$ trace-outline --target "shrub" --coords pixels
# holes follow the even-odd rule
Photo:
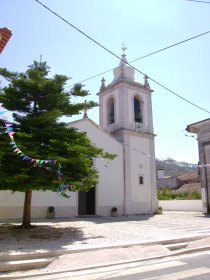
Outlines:
[[[49,206],[48,209],[48,211],[52,213],[53,211],[54,213],[54,207],[53,206]]]
[[[201,193],[196,191],[191,192],[187,192],[177,193],[172,190],[171,190],[167,188],[162,188],[164,189],[158,189],[157,192],[157,196],[158,200],[194,200],[201,199]]]
[[[190,199],[194,200],[201,199],[201,193],[196,191],[194,191],[189,193],[188,194],[187,199],[192,200]]]

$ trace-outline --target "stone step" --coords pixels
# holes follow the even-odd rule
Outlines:
[[[47,252],[38,252],[24,253],[16,254],[0,255],[0,263],[3,262],[15,261],[22,260],[29,260],[38,259],[53,258],[62,254],[66,254],[62,251],[58,251],[58,254],[56,250],[56,252],[49,251]]]
[[[140,245],[145,246],[152,245],[161,244],[167,247],[171,246],[171,248],[175,248],[177,244],[187,244],[193,241],[202,239],[208,237],[210,237],[209,233],[208,235],[186,237],[182,238],[173,239],[165,240],[153,241],[123,244],[124,243],[109,245],[100,245],[96,247],[94,246],[75,248],[74,248],[67,250],[48,251],[44,252],[32,252],[28,253],[12,254],[8,254],[8,255],[0,253],[0,263],[5,261],[26,260],[30,259],[49,258],[58,257],[58,256],[66,254],[70,254],[80,252],[85,252],[104,249],[109,248],[123,248],[132,246],[136,246]]]
[[[176,250],[180,250],[181,249],[186,248],[186,246],[190,243],[188,242],[183,242],[179,243],[171,244],[165,246],[166,248],[172,251]]]
[[[64,268],[64,261],[72,264],[76,259],[73,253],[73,257],[72,254],[60,257],[62,265],[62,269],[58,269],[54,266],[60,261],[56,258],[43,258],[27,260],[0,262],[0,279],[8,280],[15,279],[27,279],[35,274],[37,278],[35,279],[39,279],[38,276],[43,276],[60,273],[66,271],[73,271],[77,270],[90,268],[98,266],[98,267],[107,266],[115,264],[127,263],[141,260],[162,258],[165,257],[160,252],[160,250],[158,254],[151,255],[145,254],[145,249],[142,255],[135,255],[139,252],[138,248],[132,248],[128,247],[124,247],[124,250],[133,251],[131,259],[124,256],[126,252],[122,253],[120,249],[119,259],[113,259],[109,258],[102,252],[102,256],[105,257],[105,260],[101,261],[96,251],[89,251],[89,256],[91,252],[96,254],[93,259],[94,261],[94,265],[87,264],[87,258],[91,260],[90,256],[88,257],[84,251],[84,257],[83,264],[82,262],[82,258],[77,255],[79,258],[79,263],[72,267],[67,266],[67,268]],[[205,246],[197,248],[186,248],[188,242],[184,242],[177,244],[171,244],[167,246],[174,247],[174,251],[172,250],[171,254],[166,253],[165,256],[174,256],[209,250],[210,250],[210,246]],[[155,252],[153,248],[159,246],[157,245],[152,247],[152,251]],[[116,258],[116,251],[112,256]],[[46,271],[41,269],[48,267]],[[100,261],[97,265],[96,259]],[[50,268],[51,263],[54,269]],[[166,249],[166,246],[161,246]],[[157,250],[162,249],[160,248],[156,248]],[[107,264],[107,259],[110,261]]]
[[[1,262],[0,265],[0,278],[2,278],[2,272],[8,272],[13,271],[26,270],[45,267],[50,264],[53,259],[54,258],[40,258],[38,259],[21,260],[9,261]]]
[[[53,260],[57,257],[68,254],[72,254],[82,252],[98,251],[99,250],[111,248],[115,249],[116,248],[127,248],[131,246],[139,246],[137,245],[145,246],[149,245],[162,244],[166,248],[172,251],[178,251],[184,249],[190,242],[203,238],[200,236],[195,236],[193,237],[185,238],[170,240],[166,240],[157,242],[147,242],[139,244],[132,244],[112,246],[105,246],[94,248],[80,248],[68,250],[60,251],[40,252],[24,254],[4,255],[0,255],[0,279],[1,277],[1,272],[5,272],[23,270],[28,270],[36,268],[42,268],[47,266]]]

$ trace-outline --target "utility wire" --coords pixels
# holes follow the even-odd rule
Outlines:
[[[72,24],[68,21],[52,10],[48,7],[38,0],[34,0],[37,2],[49,11],[59,18],[73,28],[79,32],[90,40],[92,41],[99,46],[114,56],[120,60],[121,60],[121,57],[118,56],[101,44],[94,39],[92,38],[88,35]],[[128,62],[127,64],[129,65]]]
[[[131,61],[128,62],[131,63],[132,63],[145,58],[155,54],[163,51],[176,46],[183,43],[187,42],[194,39],[205,35],[209,33],[210,33],[210,29],[209,31],[202,33],[186,39],[173,44],[166,47],[160,49],[156,51],[154,51],[148,54],[138,58]],[[113,70],[113,68],[110,69],[105,71],[92,76],[85,79],[79,82],[73,84],[67,87],[69,87],[76,85],[74,84],[82,83],[89,80],[102,75],[107,73]]]
[[[194,39],[200,37],[209,33],[210,33],[210,29],[209,31],[202,33],[186,39],[179,42],[173,44],[166,47],[153,52],[148,54],[136,59],[129,62],[130,63],[131,63],[135,62],[139,60],[147,57],[160,52],[168,49],[178,45]]]
[[[101,44],[99,42],[92,38],[88,35],[75,26],[65,19],[55,12],[38,0],[34,0],[41,5],[56,16],[73,28],[89,39],[112,55],[120,60],[121,60],[121,57],[120,57]],[[171,90],[169,88],[158,82],[141,71],[126,61],[122,61],[125,63],[141,74],[145,76],[149,79],[163,88],[176,96],[181,99],[192,105],[197,108],[210,114],[210,111],[207,110],[199,106],[188,100]]]
[[[193,0],[188,0],[186,1],[197,2],[203,3],[210,4],[210,2],[209,1],[205,1]]]

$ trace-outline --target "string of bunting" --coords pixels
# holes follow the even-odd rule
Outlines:
[[[30,157],[22,152],[17,146],[13,136],[15,133],[13,130],[12,124],[4,120],[5,117],[4,115],[4,118],[0,118],[3,120],[5,127],[5,132],[9,137],[11,141],[10,144],[13,151],[18,156],[23,160],[28,161],[33,164],[34,167],[39,167],[44,168],[50,171],[50,167],[46,165],[56,165],[57,163],[58,169],[57,173],[58,175],[58,179],[60,183],[59,184],[57,189],[57,193],[65,197],[70,197],[67,194],[68,191],[75,191],[75,186],[72,184],[65,184],[63,181],[63,175],[61,170],[62,168],[61,164],[56,160],[48,159],[42,160],[44,159],[35,159]],[[107,162],[103,165],[107,168],[110,164],[111,163]],[[4,114],[7,111],[0,111],[0,116]],[[86,178],[80,183],[81,187],[84,184]],[[101,157],[101,159],[103,159],[104,160],[105,159]],[[0,108],[1,110],[1,105]]]
[[[58,168],[58,172],[57,170],[59,183],[57,190],[58,194],[62,195],[63,196],[67,197],[69,196],[65,193],[68,191],[73,191],[75,190],[75,186],[71,184],[65,184],[63,181],[63,175],[61,170],[62,168],[61,164],[56,160],[48,159],[44,160],[40,159],[35,159],[28,156],[21,151],[17,146],[15,142],[14,137],[15,132],[13,131],[12,124],[5,121],[4,119],[5,117],[0,118],[2,119],[5,125],[5,131],[8,135],[11,140],[10,144],[13,151],[18,156],[23,160],[29,161],[30,162],[36,167],[41,167],[50,170],[50,167],[46,165],[56,165],[57,163]],[[195,164],[179,163],[169,160],[162,160],[158,159],[151,155],[134,148],[131,149],[143,155],[160,162],[162,161],[163,162],[170,165],[177,165],[180,167],[186,167],[190,168],[195,169],[203,167],[210,167],[210,164]],[[104,165],[105,167],[109,167],[111,163],[107,161]],[[7,111],[0,111],[0,116],[4,114]],[[125,146],[129,147],[130,149],[130,146],[126,144]],[[83,185],[84,181],[79,184]],[[101,157],[100,159],[104,160],[105,159]],[[0,108],[1,110],[1,105]]]
[[[34,166],[43,167],[43,165],[50,164],[58,164],[58,177],[59,181],[63,181],[63,175],[61,171],[61,164],[55,160],[45,160],[35,159],[31,158],[24,154],[20,150],[16,145],[14,141],[13,135],[15,134],[11,126],[13,125],[6,123],[5,122],[6,130],[6,134],[7,132],[12,141],[10,143],[14,149],[14,153],[15,151],[23,160],[27,160],[34,164]],[[162,160],[158,159],[151,155],[134,148],[131,149],[143,155],[151,158],[160,162],[163,162],[170,165],[176,165],[180,167],[185,167],[195,169],[203,167],[210,167],[210,164],[195,164],[179,163],[169,160]],[[67,190],[73,190],[74,186],[69,184],[65,184],[61,183],[58,188],[58,192],[61,193],[65,192]],[[106,161],[107,162],[103,165],[106,167],[110,167],[110,162]],[[125,146],[129,147],[130,149],[130,146],[126,144]],[[105,160],[104,158],[100,158],[100,159]]]
[[[5,127],[5,133],[9,136],[10,140],[11,140],[10,145],[13,150],[13,152],[23,160],[27,161],[33,164],[34,167],[39,167],[44,168],[48,170],[50,170],[49,164],[50,165],[57,165],[57,170],[59,185],[57,189],[58,194],[62,195],[63,196],[67,196],[66,193],[69,190],[73,191],[75,189],[74,185],[68,184],[64,184],[63,181],[63,175],[61,170],[62,168],[61,164],[56,160],[48,159],[42,160],[44,159],[38,159],[32,158],[22,152],[18,147],[15,142],[14,137],[15,132],[13,130],[12,124],[7,122],[2,118],[1,118],[4,123]],[[0,116],[2,115],[7,111],[0,111]]]
[[[155,157],[151,155],[141,151],[135,148],[133,148],[131,149],[145,156],[150,157],[150,158],[160,162],[163,162],[170,165],[176,165],[180,167],[185,167],[195,169],[205,167],[210,167],[210,164],[195,164],[181,163],[175,162],[172,160],[164,160],[158,159]],[[130,148],[131,147],[127,144],[124,145]]]
[[[18,147],[15,142],[14,137],[15,132],[13,131],[12,124],[4,122],[5,126],[5,133],[7,133],[10,139],[11,140],[10,145],[13,150],[13,152],[23,160],[30,162],[35,167],[39,167],[44,168],[48,170],[50,170],[49,164],[50,165],[57,165],[57,170],[59,185],[57,189],[57,192],[62,195],[64,195],[66,191],[70,189],[72,190],[73,188],[73,186],[68,184],[65,184],[61,181],[63,181],[63,175],[61,170],[62,166],[61,165],[57,160],[47,159],[38,159],[32,158],[22,152]]]

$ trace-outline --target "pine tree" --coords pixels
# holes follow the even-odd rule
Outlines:
[[[0,124],[0,190],[8,190],[25,192],[25,197],[22,226],[26,228],[31,226],[31,202],[33,190],[46,190],[57,191],[58,186],[74,191],[79,190],[86,191],[97,184],[98,176],[97,171],[92,168],[92,159],[95,157],[103,157],[113,159],[114,155],[105,152],[101,149],[91,145],[90,141],[87,137],[85,133],[80,132],[74,128],[67,128],[65,123],[58,121],[63,116],[70,116],[81,113],[81,110],[92,108],[98,104],[92,101],[89,102],[73,103],[71,99],[75,96],[85,97],[89,94],[80,83],[75,85],[69,93],[64,90],[68,77],[64,75],[55,75],[51,78],[48,77],[49,71],[49,67],[46,62],[35,62],[27,68],[25,73],[12,72],[5,69],[0,68],[0,75],[8,80],[8,85],[1,90],[0,98],[0,102],[4,108],[13,113],[13,123],[12,128],[15,133],[13,136],[15,140],[13,141],[8,137],[8,133],[4,133],[6,129],[4,120]],[[19,154],[14,153],[18,150]]]

